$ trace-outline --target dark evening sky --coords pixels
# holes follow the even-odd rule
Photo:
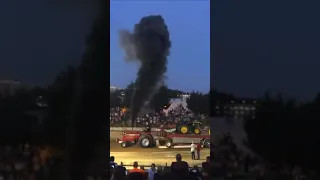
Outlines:
[[[320,88],[318,81],[320,64],[319,59],[320,26],[318,22],[320,15],[319,9],[320,1],[265,1],[249,0],[237,1],[220,1],[211,9],[213,13],[211,34],[212,46],[211,70],[212,74],[211,80],[213,86],[220,90],[234,93],[240,96],[259,96],[266,90],[279,91],[296,96],[300,99],[311,99]],[[0,2],[0,19],[1,23],[0,38],[1,59],[0,64],[0,77],[15,78],[24,82],[43,85],[51,83],[56,74],[68,64],[77,64],[80,60],[85,47],[84,38],[89,31],[94,16],[93,7],[89,4],[76,6],[72,5],[62,7],[42,0],[18,1],[5,0]],[[163,15],[166,19],[172,34],[173,47],[171,56],[169,57],[168,78],[169,87],[190,91],[196,89],[203,91],[209,90],[209,62],[205,59],[209,58],[208,48],[209,26],[208,19],[209,10],[208,5],[205,1],[197,2],[167,1],[154,6],[144,1],[144,5],[138,5],[138,1],[118,6],[118,10],[110,10],[116,15],[110,19],[116,24],[110,26],[114,44],[110,45],[115,54],[111,60],[116,62],[114,68],[111,72],[111,82],[119,86],[123,86],[135,78],[136,66],[124,64],[116,39],[116,32],[118,28],[129,28],[143,16],[154,13]],[[121,11],[122,7],[126,11]]]
[[[25,83],[44,85],[51,83],[59,71],[63,69],[69,64],[79,64],[81,56],[85,48],[84,38],[89,31],[92,24],[93,17],[95,16],[94,10],[94,6],[90,4],[82,5],[76,5],[73,0],[69,0],[70,4],[62,6],[54,2],[58,2],[61,0],[32,0],[28,1],[20,0],[14,1],[8,0],[0,1],[0,19],[1,23],[0,34],[0,78],[17,79]]]
[[[213,49],[211,62],[213,67],[211,70],[213,76],[211,79],[213,86],[221,90],[231,92],[241,96],[256,96],[262,94],[267,89],[274,91],[281,91],[289,95],[298,97],[300,99],[308,99],[313,98],[320,89],[319,76],[320,78],[320,55],[319,51],[320,45],[320,24],[318,23],[320,15],[320,1],[263,1],[251,0],[237,1],[221,1],[213,5],[212,30],[211,36]]]

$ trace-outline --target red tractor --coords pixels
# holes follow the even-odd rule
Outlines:
[[[185,134],[181,134],[167,133],[166,131],[162,131],[154,132],[143,130],[145,131],[130,131],[124,132],[122,133],[122,137],[121,139],[117,139],[117,141],[123,148],[128,147],[128,146],[137,144],[141,147],[143,148],[154,147],[156,144],[157,139],[161,145],[163,141],[164,143],[169,148],[173,146],[173,145],[184,144],[191,144],[191,142],[200,142],[203,146],[204,147],[210,147],[210,135],[203,135]]]
[[[151,131],[145,130],[143,131],[127,131],[122,133],[122,137],[121,139],[117,139],[117,142],[124,148],[133,145],[137,144],[141,147],[145,148],[149,147],[153,147],[155,145],[155,141]]]

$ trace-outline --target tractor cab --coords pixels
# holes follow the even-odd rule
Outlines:
[[[190,117],[182,117],[180,121],[181,122],[182,122],[185,121],[183,122],[192,121]]]
[[[124,148],[132,145],[139,144],[139,146],[144,147],[142,148],[151,147],[154,145],[153,135],[152,137],[151,133],[147,133],[139,131],[126,131],[122,133],[122,137],[117,139],[116,141]]]
[[[196,120],[191,123],[194,125],[201,125],[203,124],[199,121]]]

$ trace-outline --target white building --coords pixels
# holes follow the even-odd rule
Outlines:
[[[190,98],[190,93],[182,93],[177,95],[178,97],[179,98],[185,100]]]
[[[171,100],[170,98],[170,106],[166,109],[163,110],[163,111],[167,116],[170,111],[180,107],[181,105],[185,110],[190,111],[187,106],[187,103],[185,99],[176,98],[172,98]]]
[[[245,117],[249,115],[250,116],[253,118],[255,117],[256,105],[257,105],[255,100],[243,100],[233,101],[234,100],[222,105],[218,103],[216,105],[215,109],[215,113],[217,116],[224,117],[231,117],[236,119]]]
[[[114,92],[118,90],[120,90],[122,89],[115,86],[110,86],[110,92]]]

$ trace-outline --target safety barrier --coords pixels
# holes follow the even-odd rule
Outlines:
[[[146,128],[138,127],[132,127],[134,128],[130,127],[110,127],[110,131],[140,131],[144,129]],[[151,131],[157,131],[158,128],[151,128]]]
[[[125,168],[129,170],[133,168],[133,165],[126,165],[123,164],[120,166],[127,167]],[[143,166],[146,170],[152,167],[150,166],[152,165],[139,165],[139,167]],[[199,164],[195,164],[201,172],[202,169],[202,165],[200,162]],[[165,166],[161,166],[163,168],[170,168],[171,166],[171,164],[167,164],[167,162]],[[191,170],[195,167],[189,167],[189,170]],[[156,168],[160,166],[159,165],[155,164],[156,166]]]

